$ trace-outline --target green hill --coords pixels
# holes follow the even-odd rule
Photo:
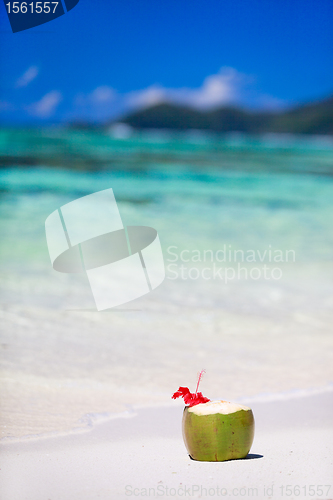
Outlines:
[[[324,100],[296,107],[283,112],[253,112],[233,107],[224,107],[216,110],[206,111],[200,111],[193,108],[185,107],[172,104],[160,104],[137,111],[125,117],[120,121],[138,129],[173,129],[177,130],[196,129],[224,132],[238,131],[256,134],[269,132],[305,134],[333,134],[333,97]]]

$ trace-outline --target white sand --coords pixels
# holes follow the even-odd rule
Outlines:
[[[206,463],[193,461],[188,457],[181,436],[182,407],[175,402],[174,407],[143,409],[132,417],[113,419],[94,427],[92,431],[59,437],[1,444],[1,465],[0,488],[2,500],[116,500],[124,498],[220,498],[248,498],[267,499],[281,498],[302,499],[311,498],[331,499],[333,495],[333,466],[332,459],[333,439],[332,418],[333,400],[331,391],[324,394],[267,403],[251,403],[256,422],[256,431],[254,443],[247,459],[218,463]]]

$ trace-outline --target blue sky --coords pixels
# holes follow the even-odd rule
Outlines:
[[[129,110],[163,101],[169,101],[205,109],[231,104],[259,108],[279,108],[324,97],[333,93],[333,4],[331,0],[259,0],[255,1],[239,0],[154,0],[80,0],[77,6],[65,15],[51,22],[29,30],[12,34],[4,6],[1,2],[0,62],[1,78],[0,97],[3,122],[47,122],[81,119],[100,121]]]

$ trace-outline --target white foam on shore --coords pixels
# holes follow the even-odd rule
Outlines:
[[[47,432],[40,434],[31,434],[19,437],[6,436],[0,439],[0,443],[15,443],[25,441],[40,440],[42,439],[55,438],[75,434],[82,434],[91,431],[96,425],[105,423],[117,419],[125,419],[137,416],[137,412],[132,409],[117,413],[111,413],[107,412],[103,413],[91,413],[83,415],[78,422],[79,425],[67,431],[57,431]]]
[[[127,405],[127,410],[116,413],[107,412],[101,413],[89,413],[82,416],[78,422],[78,426],[66,432],[62,431],[56,431],[39,434],[32,434],[20,437],[4,437],[0,439],[0,443],[12,443],[60,437],[75,434],[81,434],[89,432],[96,426],[117,419],[122,419],[133,418],[137,416],[140,410],[159,409],[165,408],[166,410],[176,407],[184,407],[184,402],[177,401],[158,404],[134,405]],[[333,393],[333,383],[322,387],[303,389],[296,389],[279,393],[264,393],[249,397],[236,398],[233,406],[241,408],[251,409],[243,405],[243,402],[247,404],[255,402],[269,403],[271,402],[291,400],[301,398],[305,398],[322,394]],[[221,403],[221,400],[214,400],[209,403]],[[205,405],[196,405],[200,407]]]

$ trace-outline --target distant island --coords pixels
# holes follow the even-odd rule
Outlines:
[[[162,129],[185,130],[192,129],[221,132],[242,132],[252,134],[272,133],[317,134],[333,135],[333,96],[323,100],[299,106],[280,112],[251,111],[234,107],[223,107],[219,109],[207,111],[201,111],[193,108],[180,106],[169,103],[160,104],[133,112],[117,121],[128,125],[136,129]],[[110,122],[106,126],[114,124]]]

